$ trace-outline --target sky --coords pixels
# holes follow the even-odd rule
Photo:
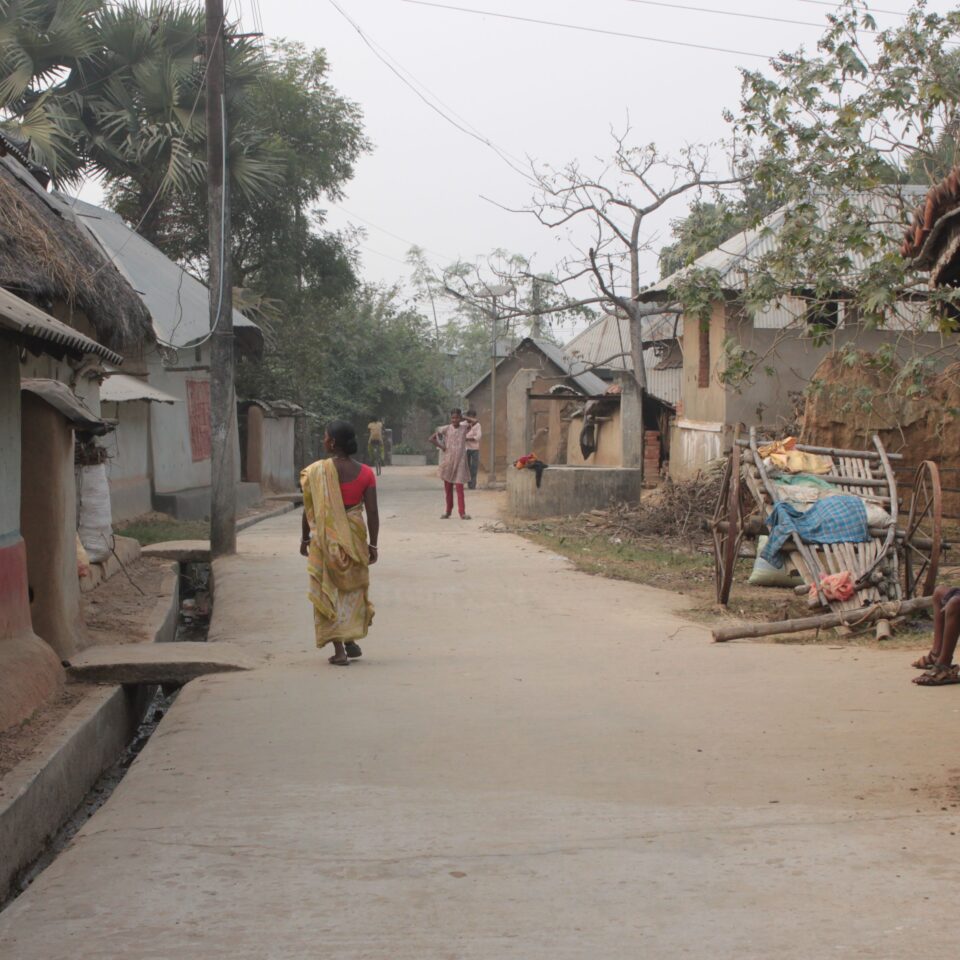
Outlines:
[[[342,202],[326,206],[329,227],[352,225],[365,229],[361,249],[363,278],[388,284],[406,280],[410,271],[403,258],[414,243],[422,247],[438,269],[459,258],[472,260],[499,247],[526,255],[537,270],[548,271],[571,250],[569,237],[541,226],[532,216],[504,211],[529,204],[534,190],[522,172],[527,160],[561,166],[575,159],[590,168],[611,155],[611,130],[622,132],[629,126],[635,144],[653,142],[667,152],[728,136],[723,108],[737,109],[741,67],[764,68],[767,58],[802,45],[813,51],[832,5],[818,0],[564,0],[435,0],[460,11],[401,0],[228,0],[228,11],[249,30],[262,29],[268,37],[293,39],[327,50],[331,80],[342,95],[360,104],[373,151],[360,160]],[[872,10],[881,28],[898,24],[910,4],[904,0],[882,0]],[[626,37],[493,17],[495,13],[638,36]],[[669,241],[667,216],[656,227],[655,245]],[[927,9],[942,13],[956,5],[948,0],[931,0]],[[649,258],[647,282],[656,280],[654,259]],[[82,195],[96,202],[98,189],[92,184]],[[430,107],[401,77],[420,91]]]

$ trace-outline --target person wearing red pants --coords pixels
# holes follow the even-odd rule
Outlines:
[[[464,418],[460,409],[456,408],[451,411],[450,423],[440,427],[429,437],[429,442],[441,450],[440,477],[444,481],[445,493],[445,511],[440,518],[445,519],[450,518],[453,508],[453,496],[456,491],[458,512],[462,520],[470,519],[465,509],[464,484],[469,482],[470,476],[467,454],[467,434],[477,421],[471,417]]]

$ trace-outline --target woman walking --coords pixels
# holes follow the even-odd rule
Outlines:
[[[310,582],[309,597],[313,606],[316,642],[318,649],[331,641],[335,650],[328,663],[348,666],[351,659],[362,655],[356,640],[365,638],[375,610],[368,598],[369,566],[377,561],[379,525],[375,475],[370,467],[351,458],[358,448],[354,427],[345,421],[335,420],[326,427],[324,447],[330,457],[315,462],[301,472],[301,482],[304,498],[302,526],[301,554],[307,557]]]
[[[429,442],[441,450],[441,458],[439,474],[445,485],[445,512],[440,518],[445,519],[450,518],[453,507],[453,494],[456,489],[458,511],[461,519],[466,520],[471,519],[465,511],[464,484],[469,482],[470,476],[466,448],[467,435],[477,421],[468,417],[464,419],[460,408],[456,408],[451,411],[450,423],[440,427],[429,437]]]

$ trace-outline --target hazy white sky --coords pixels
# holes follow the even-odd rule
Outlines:
[[[610,126],[623,129],[629,115],[636,143],[655,142],[664,149],[722,138],[728,133],[720,112],[739,103],[739,66],[761,67],[765,60],[743,55],[753,53],[768,57],[804,44],[813,49],[830,6],[813,0],[591,0],[436,0],[443,4],[740,51],[725,53],[451,11],[395,0],[335,0],[401,72],[408,71],[447,112],[514,157],[555,163],[610,155]],[[411,243],[422,245],[439,266],[501,247],[533,257],[537,269],[548,270],[567,250],[565,237],[540,226],[533,218],[505,212],[482,197],[516,208],[530,200],[532,186],[491,149],[460,131],[430,108],[382,62],[329,0],[230,0],[230,11],[251,31],[261,25],[267,36],[295,39],[328,52],[334,86],[361,105],[373,152],[361,159],[342,205],[329,208],[329,223],[335,227],[350,222],[364,227],[363,272],[367,278],[391,283],[409,274],[403,259]],[[880,11],[907,11],[907,0],[880,0]],[[896,15],[873,10],[882,28],[900,21]],[[949,0],[931,0],[928,9],[942,12],[956,5]],[[799,22],[788,23],[731,16],[732,12]]]

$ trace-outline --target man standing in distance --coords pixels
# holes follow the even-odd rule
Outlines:
[[[368,423],[368,456],[372,465],[375,467],[377,476],[381,471],[381,465],[383,461],[383,433],[384,425],[381,417],[379,415],[375,420]]]
[[[467,463],[469,471],[469,477],[468,488],[472,490],[476,489],[479,466],[480,444],[482,437],[482,430],[478,420],[476,410],[471,408],[467,412],[466,417],[468,422],[473,421],[472,425],[466,434]]]

